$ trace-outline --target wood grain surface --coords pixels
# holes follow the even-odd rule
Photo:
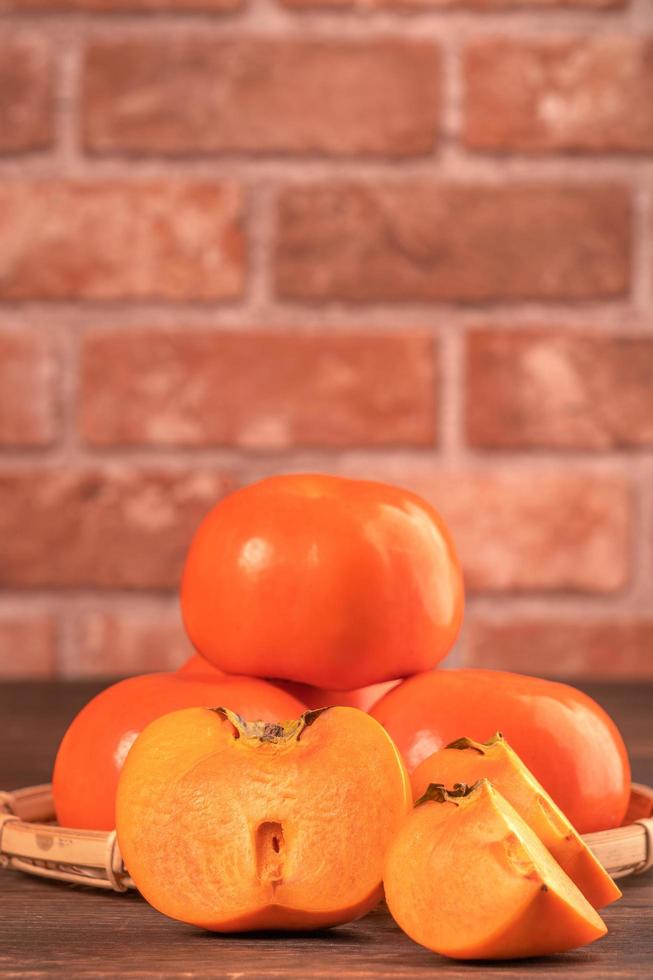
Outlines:
[[[0,974],[1,978],[59,976],[67,978],[88,977],[220,977],[243,980],[283,977],[454,977],[495,972],[505,977],[578,975],[599,978],[644,978],[653,975],[653,872],[623,881],[624,899],[604,912],[610,934],[594,946],[557,957],[511,963],[459,963],[443,959],[413,944],[394,924],[383,908],[350,925],[312,934],[249,934],[226,937],[201,931],[164,918],[135,895],[118,895],[34,879],[15,872],[0,871]],[[18,683],[0,685],[0,722],[3,734],[0,762],[0,789],[48,781],[57,744],[69,720],[101,685],[97,683]],[[609,710],[621,727],[631,752],[634,779],[653,785],[653,684],[605,685],[582,685]]]

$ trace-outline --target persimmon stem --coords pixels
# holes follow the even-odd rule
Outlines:
[[[234,738],[243,737],[250,740],[256,740],[262,743],[277,743],[294,740],[299,741],[304,730],[312,725],[323,712],[330,708],[322,708],[304,712],[299,718],[283,723],[259,721],[248,721],[226,707],[219,706],[208,709],[220,715],[230,722],[234,730]]]
[[[430,783],[423,794],[415,803],[415,807],[419,806],[426,802],[451,803],[458,807],[458,801],[467,797],[473,793],[480,785],[480,780],[471,785],[463,783],[456,783],[451,789],[447,789],[444,784],[438,783]]]
[[[497,732],[484,743],[478,742],[466,736],[456,739],[445,746],[446,749],[463,750],[471,749],[484,756],[486,749],[504,742],[504,737],[501,732]]]

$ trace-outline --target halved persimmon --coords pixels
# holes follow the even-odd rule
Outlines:
[[[465,737],[459,739],[430,756],[419,765],[411,777],[414,799],[421,798],[430,784],[441,784],[450,788],[457,784],[472,784],[483,778],[489,779],[494,787],[515,809],[537,835],[558,863],[580,889],[594,908],[601,908],[621,898],[620,890],[563,813],[499,732],[498,733],[486,743],[480,743]]]
[[[372,908],[382,896],[382,871],[387,849],[411,806],[410,782],[398,752],[385,730],[366,713],[345,706],[307,713],[285,725],[246,721],[224,708],[183,710],[160,718],[145,729],[131,749],[120,779],[116,809],[118,838],[123,858],[135,883],[148,902],[169,917],[222,932],[261,929],[305,929],[336,925],[356,918]]]
[[[386,901],[395,920],[413,940],[436,952],[450,957],[469,959],[509,959],[560,953],[594,941],[607,931],[600,917],[514,808],[485,780],[450,794],[440,786],[432,786],[400,830],[389,851],[384,877]]]

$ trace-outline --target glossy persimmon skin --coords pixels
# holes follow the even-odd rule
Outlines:
[[[129,749],[142,729],[157,717],[182,708],[223,706],[247,717],[278,721],[294,718],[306,708],[295,698],[262,680],[238,677],[221,679],[181,677],[172,673],[159,673],[132,677],[108,687],[89,702],[74,719],[65,734],[58,751],[53,772],[53,795],[57,821],[62,826],[110,831],[115,825],[115,797],[119,776]]]
[[[301,474],[269,478],[238,491],[217,504],[200,525],[189,550],[182,583],[181,600],[185,626],[195,649],[223,671],[295,681],[331,690],[349,690],[405,676],[434,666],[446,655],[458,635],[463,611],[463,582],[454,547],[443,521],[431,505],[407,491],[382,484],[320,475]]]
[[[349,691],[329,690],[295,682],[267,678],[269,682],[297,699],[309,709],[316,709],[334,705],[352,707],[368,712],[375,703],[401,681],[388,681]],[[176,672],[182,676],[199,678],[208,677],[217,679],[228,677],[199,654],[193,654]]]
[[[183,677],[220,679],[225,677],[225,674],[199,654],[195,653],[188,658],[177,670],[176,674]]]
[[[310,709],[317,709],[328,706],[338,706],[353,707],[366,712],[370,712],[371,708],[387,693],[397,685],[400,681],[388,681],[348,691],[328,690],[294,682],[280,681],[272,681],[283,690],[300,700]]]
[[[582,692],[568,685],[534,677],[504,672],[469,668],[457,670],[436,670],[411,678],[392,690],[372,708],[371,714],[384,725],[394,740],[412,773],[421,761],[443,746],[464,735],[482,743],[499,730],[579,832],[586,833],[618,827],[624,819],[630,794],[630,767],[624,742],[614,722],[598,704]]]

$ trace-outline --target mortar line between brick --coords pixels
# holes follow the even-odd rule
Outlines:
[[[54,153],[48,159],[55,170],[67,174],[75,165],[80,156],[78,125],[81,121],[81,63],[82,51],[80,42],[73,31],[67,30],[61,44],[54,45],[58,62],[59,75],[55,117],[55,144]]]
[[[459,330],[444,330],[441,336],[440,345],[440,379],[442,383],[441,402],[440,443],[444,464],[454,467],[459,465],[464,454],[464,351],[465,339]]]
[[[63,677],[66,672],[66,665],[75,662],[78,658],[78,641],[77,618],[66,603],[59,602],[55,612],[56,626],[55,669],[56,677]]]
[[[78,425],[79,413],[81,406],[81,338],[78,331],[70,327],[66,332],[65,347],[66,366],[62,385],[63,405],[63,435],[62,444],[63,462],[72,465],[78,464],[83,461],[85,454],[85,448],[81,442]]]
[[[651,310],[637,309],[631,304],[615,301],[580,303],[575,305],[534,303],[481,306],[450,305],[443,303],[407,303],[385,306],[372,303],[352,305],[333,303],[317,306],[284,303],[271,296],[265,323],[260,322],[260,311],[248,302],[240,306],[184,303],[171,304],[124,301],[104,304],[80,301],[59,302],[35,301],[20,303],[0,302],[0,328],[11,329],[21,323],[49,329],[51,324],[73,329],[83,333],[106,327],[118,332],[136,327],[221,330],[235,331],[244,334],[260,330],[274,332],[287,328],[311,333],[324,329],[333,330],[392,333],[405,330],[425,331],[436,336],[448,329],[457,330],[470,326],[521,327],[525,332],[548,325],[571,330],[585,330],[589,333],[649,335],[653,326]]]
[[[231,152],[180,156],[152,155],[132,156],[118,154],[94,156],[69,148],[64,161],[60,152],[0,158],[0,178],[7,181],[46,180],[123,180],[130,184],[149,179],[236,181],[247,187],[259,181],[273,181],[290,185],[310,185],[314,183],[349,181],[376,181],[397,184],[414,179],[444,184],[476,183],[491,186],[506,186],[516,181],[526,184],[557,183],[582,187],[606,184],[635,186],[642,181],[653,181],[653,158],[645,155],[607,154],[581,155],[516,153],[506,156],[468,151],[451,141],[435,146],[433,153],[412,157],[370,156],[352,154],[348,156],[264,154],[258,157],[251,154]]]
[[[174,607],[178,600],[178,588],[156,589],[145,587],[141,589],[122,589],[118,587],[103,587],[83,584],[77,587],[40,586],[23,589],[17,586],[7,587],[0,587],[0,614],[6,614],[6,610],[11,607],[37,608],[44,610],[54,601],[71,608],[91,608],[97,599],[102,599],[108,605],[125,608],[136,608],[145,604]]]
[[[453,468],[452,458],[433,454],[433,446],[413,447],[403,445],[358,446],[323,448],[291,446],[270,450],[233,446],[131,446],[119,445],[103,448],[83,446],[74,463],[94,468],[112,470],[123,468],[128,464],[137,468],[186,472],[190,464],[211,471],[229,471],[244,479],[260,471],[269,472],[271,468],[290,469],[327,465],[337,473],[365,466],[388,469],[389,474],[405,471],[424,475]],[[653,447],[640,451],[590,451],[574,450],[567,453],[553,450],[534,451],[530,449],[514,451],[466,451],[457,461],[469,475],[498,470],[533,473],[556,472],[563,468],[566,473],[598,478],[615,475],[628,478],[632,467],[653,463]],[[0,458],[6,473],[30,471],[46,473],[55,471],[71,459],[66,452],[35,457],[34,452],[4,451]]]
[[[178,595],[176,590],[122,590],[118,588],[104,588],[85,586],[69,590],[53,586],[28,589],[6,588],[0,589],[0,618],[9,618],[10,614],[45,613],[61,610],[74,613],[91,611],[101,606],[103,611],[138,612],[159,610],[178,613]],[[567,593],[539,591],[517,593],[516,592],[470,592],[467,600],[470,612],[500,621],[514,614],[521,618],[547,618],[552,610],[564,618],[591,617],[597,621],[619,614],[650,614],[650,607],[637,608],[625,593]]]
[[[440,46],[440,83],[441,87],[440,102],[440,139],[435,150],[443,150],[445,155],[449,148],[456,146],[459,142],[462,128],[462,112],[461,99],[462,89],[461,46],[460,39],[456,32],[452,32]],[[442,166],[442,159],[437,159],[438,166]]]
[[[651,0],[628,0],[624,12],[627,21],[628,27],[634,33],[639,35],[653,31],[653,10],[651,6]]]
[[[470,9],[412,10],[289,11],[277,2],[268,4],[251,3],[234,12],[159,12],[155,18],[151,13],[50,13],[16,13],[0,16],[0,23],[8,23],[14,29],[44,30],[51,34],[73,30],[85,37],[117,38],[140,35],[150,38],[165,37],[170,31],[209,38],[219,38],[233,36],[334,37],[340,40],[358,39],[390,35],[406,38],[444,39],[454,31],[465,37],[493,33],[531,37],[565,35],[592,37],[613,33],[641,32],[642,25],[646,23],[644,6],[638,7],[630,14],[627,6],[620,10],[548,9],[544,17],[541,8],[482,11]]]
[[[629,459],[627,476],[630,482],[630,522],[627,538],[630,555],[630,572],[624,591],[629,601],[636,607],[641,604],[641,596],[646,584],[645,579],[647,568],[647,552],[650,546],[650,540],[647,534],[646,519],[647,513],[645,485],[646,460],[642,458]]]
[[[653,458],[639,461],[634,476],[636,499],[633,516],[633,525],[631,531],[634,552],[633,599],[643,612],[651,610],[653,575]]]
[[[5,588],[0,591],[0,619],[6,619],[13,615],[56,613],[60,611],[75,613],[91,611],[101,606],[102,610],[126,613],[138,613],[156,611],[178,614],[178,596],[175,590],[164,591],[105,589],[84,587],[71,591],[56,588],[23,590]],[[562,618],[585,617],[599,621],[610,616],[615,611],[637,613],[637,609],[621,595],[539,593],[511,594],[497,593],[470,593],[468,600],[469,611],[500,622],[514,615],[520,618],[547,618],[552,609]],[[641,612],[650,616],[650,608],[643,607]],[[610,608],[606,614],[606,601]]]
[[[248,257],[246,263],[246,291],[243,307],[249,309],[254,320],[267,321],[269,306],[273,302],[271,280],[273,268],[271,260],[273,244],[277,189],[271,181],[262,180],[255,186],[249,186],[246,193],[245,210],[245,221]]]
[[[653,303],[653,182],[638,187],[635,197],[634,206],[634,221],[633,286],[633,298],[636,307],[650,312]]]

